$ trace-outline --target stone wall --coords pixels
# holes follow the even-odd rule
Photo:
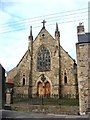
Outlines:
[[[28,59],[29,55],[28,57],[28,52],[26,52],[24,56],[22,58],[18,64],[15,68],[8,72],[7,79],[7,83],[9,79],[12,79],[14,82],[14,93],[24,94],[28,94],[29,79],[29,64],[30,60]],[[23,78],[25,78],[25,84],[23,87]]]
[[[80,110],[80,114],[85,114],[87,110],[89,103],[89,96],[90,98],[89,93],[89,87],[90,77],[89,79],[90,72],[89,74],[90,68],[89,64],[90,62],[90,58],[89,54],[90,48],[90,43],[80,43],[79,45],[79,42],[76,46],[77,54],[77,63],[78,67],[77,65],[78,73],[78,80],[79,94],[79,100]]]
[[[79,108],[76,106],[56,106],[44,105],[46,106],[42,105],[35,105],[21,104],[14,104],[12,105],[11,106],[12,110],[18,111],[29,112],[46,113],[44,114],[48,113],[57,114],[64,114],[67,115],[65,114],[70,115],[77,115],[79,111]]]
[[[61,76],[62,80],[62,83],[61,81],[62,85],[62,94],[66,94],[64,93],[70,94],[74,94],[74,95],[78,94],[77,87],[77,68],[76,67],[78,66],[74,66],[75,64],[74,58],[73,60],[72,58],[61,46],[61,72],[62,78]],[[66,71],[67,78],[67,82],[65,85],[64,79],[64,75]],[[76,78],[75,76],[76,74]]]
[[[33,45],[33,79],[32,77],[33,81],[33,92],[34,94],[37,93],[37,81],[38,81],[40,76],[42,73],[45,74],[45,75],[47,79],[51,84],[52,88],[51,89],[51,94],[57,94],[59,93],[58,89],[59,91],[59,56],[58,52],[59,48],[58,41],[53,38],[44,28],[43,31],[42,29],[36,38]],[[77,81],[76,80],[74,72],[74,61],[68,53],[61,47],[60,46],[61,54],[61,76],[62,92],[60,93],[65,94],[75,94],[75,95],[77,94],[76,87],[77,87],[76,84]],[[51,61],[51,70],[46,72],[38,72],[36,68],[36,64],[37,58],[38,49],[39,49],[41,45],[43,45],[50,51]],[[67,78],[67,82],[65,85],[64,80],[64,74],[66,72]],[[42,36],[44,33],[44,37]]]
[[[37,93],[37,87],[37,83],[39,80],[40,75],[43,74],[44,74],[47,79],[46,80],[50,82],[51,87],[52,85],[51,95],[52,93],[54,94],[58,94],[59,86],[59,62],[58,47],[58,41],[57,41],[51,36],[50,35],[45,29],[42,29],[35,40],[33,46],[33,70],[32,68],[33,72],[32,71],[33,75],[33,79],[32,77],[33,81],[33,87],[35,87],[36,89],[33,89],[33,93]],[[37,55],[38,51],[41,46],[42,45],[48,49],[50,53],[51,61],[51,66],[50,70],[45,72],[41,72],[37,71],[36,65],[37,63]],[[44,37],[42,36],[44,33]]]
[[[14,81],[14,77],[17,73],[17,67],[14,68],[7,73],[6,82],[10,81],[9,80],[9,79],[13,79]]]

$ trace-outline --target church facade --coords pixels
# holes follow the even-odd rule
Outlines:
[[[54,39],[51,34],[46,30],[45,25],[45,21],[43,21],[43,26],[38,34],[35,39],[36,40],[33,40],[32,29],[32,27],[30,27],[30,34],[28,38],[28,49],[20,61],[15,68],[8,72],[7,79],[7,83],[9,80],[13,80],[14,84],[14,86],[13,90],[15,94],[22,94],[27,95],[33,97],[34,95],[39,96],[41,96],[42,95],[51,97],[53,95],[60,97],[68,95],[69,97],[76,98],[78,94],[77,69],[77,65],[75,61],[63,48],[60,44],[60,34],[57,22],[56,24],[55,37]]]

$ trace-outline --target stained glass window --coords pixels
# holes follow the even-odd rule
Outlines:
[[[41,46],[39,51],[37,55],[37,70],[41,72],[50,70],[50,65],[51,67],[50,60],[50,55],[49,51],[46,47],[42,46]]]

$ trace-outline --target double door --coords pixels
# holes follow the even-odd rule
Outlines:
[[[50,96],[50,84],[51,83],[47,82],[43,84],[40,82],[39,81],[37,88],[37,92],[38,96],[44,95],[45,96]]]

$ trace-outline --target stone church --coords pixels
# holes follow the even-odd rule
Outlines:
[[[45,26],[45,20],[42,21],[43,25],[40,31],[36,37],[37,38],[33,39],[32,28],[31,26],[30,29],[30,34],[28,38],[28,49],[15,68],[8,72],[7,77],[7,82],[9,81],[13,81],[14,85],[14,86],[13,90],[15,94],[22,94],[33,97],[34,96],[40,96],[42,95],[52,97],[50,96],[54,95],[58,97],[67,96],[76,98],[78,94],[77,69],[77,65],[75,61],[63,48],[60,44],[60,33],[57,22],[56,24],[55,35],[54,39],[52,36],[46,29]]]

